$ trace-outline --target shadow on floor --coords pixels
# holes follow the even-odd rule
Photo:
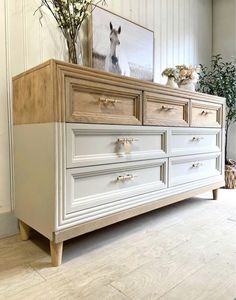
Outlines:
[[[209,202],[205,200],[212,200],[212,198],[208,197],[196,198],[191,198],[186,201],[182,201],[138,216],[132,218],[106,227],[83,235],[69,240],[64,242],[63,263],[69,261],[76,257],[85,255],[99,248],[101,248],[124,237],[128,237],[133,234],[145,230],[155,222],[156,224],[160,218],[160,220],[175,216],[180,211],[186,211],[186,215],[191,214],[193,208],[200,209],[205,206]],[[37,232],[33,231],[31,237],[31,241],[39,247],[46,253],[50,254],[50,249],[48,239],[44,237]]]

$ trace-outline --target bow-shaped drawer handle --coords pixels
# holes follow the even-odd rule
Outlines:
[[[118,138],[117,141],[119,143],[129,143],[127,142],[131,143],[136,142],[139,140],[135,138]]]
[[[197,142],[201,140],[204,140],[204,137],[194,137],[193,136],[192,141],[197,141]]]
[[[208,115],[214,113],[210,111],[207,111],[203,110],[201,114],[201,115],[208,116]]]
[[[119,103],[122,101],[110,98],[100,97],[99,99],[99,103],[100,102],[104,104],[114,104]]]
[[[201,166],[203,166],[203,164],[201,163],[193,163],[192,166],[192,168],[197,168]]]
[[[139,176],[136,175],[128,174],[126,175],[121,176],[123,175],[121,175],[117,177],[117,181],[122,181],[131,180]]]
[[[164,104],[161,108],[161,110],[165,110],[168,111],[173,110],[177,110],[177,108],[173,107],[164,106]]]

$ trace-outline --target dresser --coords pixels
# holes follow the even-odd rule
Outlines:
[[[58,266],[62,261],[63,241],[109,225],[199,194],[206,191],[213,190],[213,199],[217,200],[217,190],[224,185],[224,120],[225,102],[222,98],[170,88],[156,84],[111,74],[54,60],[50,60],[13,78],[14,157],[15,187],[15,213],[19,221],[20,231],[22,240],[28,240],[31,227],[49,239],[53,266]]]

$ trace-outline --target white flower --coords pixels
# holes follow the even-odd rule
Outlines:
[[[69,6],[69,10],[72,15],[74,13],[74,9],[72,4],[70,2]]]
[[[192,74],[192,80],[193,82],[197,82],[199,79],[199,74],[195,71],[193,71]]]
[[[80,11],[82,7],[83,6],[79,3],[75,3],[75,7]]]

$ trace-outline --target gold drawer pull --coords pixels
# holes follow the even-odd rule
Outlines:
[[[204,140],[204,137],[194,137],[193,136],[192,141],[196,141],[199,142],[200,140]]]
[[[192,166],[192,168],[197,168],[201,166],[203,166],[203,164],[201,163],[193,163]]]
[[[139,139],[131,138],[118,138],[117,142],[119,143],[123,143],[123,144],[127,143],[131,143],[139,141],[137,140]]]
[[[201,114],[201,115],[208,116],[208,115],[214,113],[210,111],[205,111],[203,110]]]
[[[170,111],[171,110],[177,110],[177,108],[173,107],[168,107],[163,105],[161,109],[162,110]]]
[[[114,104],[122,102],[121,101],[114,99],[110,98],[101,97],[99,98],[99,102],[100,102],[106,105],[107,104]]]
[[[121,176],[121,175],[117,177],[117,181],[122,181],[131,180],[139,176],[136,175],[128,174],[127,175]]]

